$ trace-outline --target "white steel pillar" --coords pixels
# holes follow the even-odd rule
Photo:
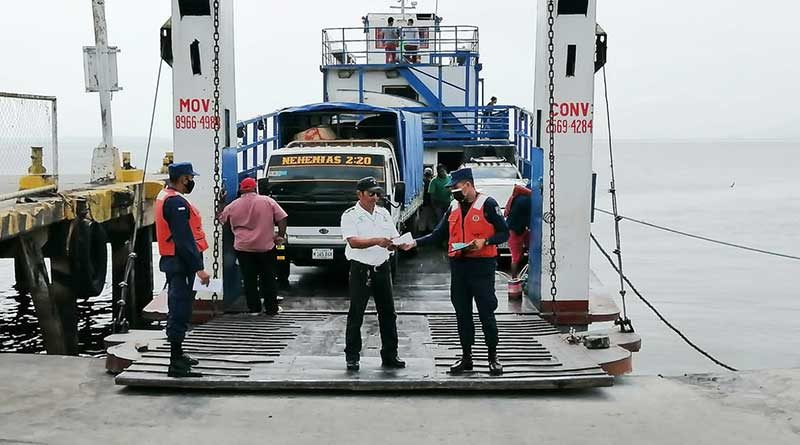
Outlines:
[[[214,0],[172,0],[172,16],[171,25],[173,89],[173,149],[175,162],[189,161],[200,175],[195,178],[196,188],[187,198],[200,209],[209,246],[204,255],[207,272],[212,273],[215,211],[214,204],[214,169],[215,161],[214,138],[215,117],[214,112]],[[229,145],[236,145],[236,135],[233,0],[219,0],[219,124],[220,150]],[[222,237],[220,233],[219,269],[222,274]]]
[[[113,143],[113,138],[111,108],[111,87],[109,53],[105,12],[105,0],[92,0],[94,29],[96,50],[96,68],[97,84],[100,101],[103,139],[102,143],[94,148],[91,169],[91,182],[109,182],[116,179],[116,171],[120,169],[118,152]]]
[[[596,0],[553,0],[554,8],[554,104],[551,110],[549,102],[548,0],[539,0],[537,30],[534,102],[535,109],[541,111],[541,146],[544,152],[543,199],[543,213],[549,212],[549,135],[553,131],[555,143],[556,252],[557,296],[555,306],[561,324],[585,324],[588,315],[590,234],[592,172],[592,153],[595,56]],[[550,225],[544,220],[542,229],[541,296],[542,311],[549,312],[553,310],[550,275]]]

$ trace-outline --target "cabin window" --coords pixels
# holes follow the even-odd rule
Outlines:
[[[178,4],[181,16],[211,16],[210,5],[209,0],[178,0]]]
[[[415,101],[419,101],[419,94],[411,86],[405,85],[398,85],[386,86],[385,84],[382,88],[384,94],[387,94],[407,98]]]
[[[558,6],[557,11],[558,15],[586,15],[588,10],[588,0],[558,0]]]
[[[566,77],[575,77],[576,52],[576,45],[568,45],[567,49],[566,72]]]

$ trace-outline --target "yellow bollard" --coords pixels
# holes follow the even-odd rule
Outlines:
[[[37,147],[31,146],[31,165],[28,169],[28,175],[22,176],[19,181],[19,190],[28,190],[55,184],[52,175],[46,175],[47,171],[43,164],[43,147]]]
[[[118,182],[139,182],[143,180],[144,174],[143,170],[134,168],[131,164],[131,152],[122,152],[122,168],[119,172],[118,177]]]

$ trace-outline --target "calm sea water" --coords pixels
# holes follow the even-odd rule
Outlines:
[[[800,255],[800,142],[762,141],[720,141],[662,142],[625,141],[615,143],[615,159],[620,210],[622,214],[694,233],[769,250]],[[800,262],[732,249],[655,230],[629,222],[621,222],[625,272],[642,293],[693,340],[725,362],[742,369],[800,367],[800,292],[794,279],[800,275]],[[629,292],[628,313],[643,341],[643,350],[634,357],[635,373],[670,375],[718,370],[716,366],[690,349]],[[13,289],[13,261],[0,259],[0,351],[38,352],[42,348],[32,304]],[[83,315],[80,326],[82,350],[92,354],[101,352],[100,340],[110,331],[110,288],[103,295],[79,303]],[[595,167],[598,174],[598,207],[610,209],[608,162],[607,147],[598,142],[595,149]],[[616,275],[603,257],[592,250],[592,267],[615,296]],[[609,250],[613,249],[613,225],[610,217],[598,213],[592,231]],[[78,154],[61,170],[77,173],[88,164],[89,157],[76,147],[70,148]],[[135,160],[144,143],[132,144]],[[161,155],[159,150],[150,167],[152,172]]]

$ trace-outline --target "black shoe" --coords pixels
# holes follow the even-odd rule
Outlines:
[[[387,368],[401,369],[406,367],[406,363],[398,358],[399,357],[395,356],[391,358],[386,358],[382,359],[382,367]]]
[[[503,368],[502,364],[498,361],[497,357],[494,357],[489,359],[489,374],[492,376],[499,376],[503,374]]]
[[[170,377],[178,378],[195,377],[202,377],[202,374],[197,372],[192,371],[191,367],[184,362],[178,361],[170,364],[167,375]]]
[[[347,360],[346,363],[346,367],[348,371],[359,371],[360,367],[359,362],[359,360],[355,359],[357,360]]]
[[[192,357],[187,354],[182,354],[181,358],[184,362],[188,363],[189,366],[195,366],[199,364],[198,360]]]
[[[471,356],[464,356],[453,364],[450,368],[450,375],[457,375],[461,374],[466,371],[473,371],[473,362]]]

